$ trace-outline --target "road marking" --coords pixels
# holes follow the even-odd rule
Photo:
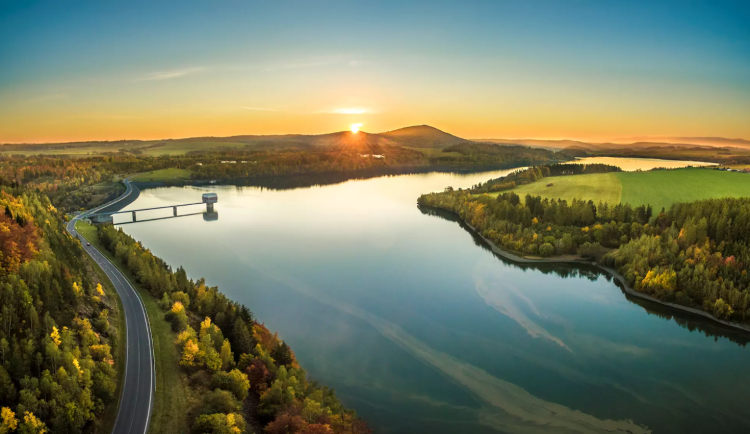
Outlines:
[[[146,421],[143,433],[146,434],[149,427],[154,389],[155,375],[155,361],[153,343],[149,319],[143,301],[138,293],[121,271],[94,246],[85,246],[83,250],[101,267],[114,286],[117,293],[121,295],[125,293],[132,308],[134,309],[133,294],[137,297],[145,322],[148,335],[149,354],[151,358],[151,363],[149,363],[150,375],[149,401]],[[108,203],[91,210],[82,213],[72,219],[66,227],[69,233],[76,235],[75,226],[77,221],[89,214],[116,203],[128,197],[133,191],[132,187],[127,179],[125,179],[126,191],[122,196]],[[127,317],[125,314],[126,348],[125,374],[119,407],[115,423],[117,427],[123,405],[122,404],[128,375],[129,347],[129,336],[127,322]],[[138,376],[135,402],[137,406],[140,387],[140,356],[138,360]],[[128,432],[132,429],[134,414],[129,427]],[[140,355],[140,339],[136,339],[139,350]],[[139,330],[136,323],[136,334],[140,337]],[[119,282],[121,288],[117,287]],[[123,307],[125,302],[123,299]]]

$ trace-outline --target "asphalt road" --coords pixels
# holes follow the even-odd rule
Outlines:
[[[143,303],[138,294],[118,268],[93,246],[87,246],[85,238],[80,236],[84,249],[100,266],[105,272],[118,293],[124,310],[127,346],[126,351],[124,386],[121,393],[120,405],[112,434],[146,434],[151,414],[155,381],[155,374],[152,339],[147,315]],[[75,229],[75,224],[78,220],[103,208],[123,200],[133,193],[132,185],[125,179],[126,190],[124,194],[110,202],[73,218],[67,225],[67,229],[74,237],[78,235]]]

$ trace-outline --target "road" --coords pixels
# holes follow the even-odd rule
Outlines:
[[[125,318],[126,340],[127,340],[124,385],[121,394],[120,404],[112,434],[146,434],[151,414],[155,381],[155,373],[151,333],[148,319],[144,305],[139,295],[118,268],[93,246],[87,246],[85,238],[81,237],[83,247],[87,254],[100,265],[114,286],[122,302]],[[77,216],[68,223],[67,229],[74,237],[78,235],[74,226],[78,220],[103,208],[123,200],[134,192],[129,180],[125,180],[126,192],[115,200]]]

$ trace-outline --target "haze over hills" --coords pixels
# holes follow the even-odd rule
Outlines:
[[[100,141],[84,142],[29,144],[6,144],[1,146],[0,151],[31,154],[40,153],[86,153],[88,149],[96,149],[95,153],[117,152],[121,150],[154,153],[184,144],[187,151],[204,150],[226,146],[237,147],[250,146],[269,149],[290,148],[342,147],[367,149],[376,146],[396,146],[420,148],[434,148],[441,149],[467,140],[450,134],[430,126],[422,125],[403,128],[382,133],[375,133],[343,131],[317,135],[290,134],[282,135],[246,135],[223,137],[197,137],[177,139]]]
[[[588,142],[573,140],[517,139],[472,139],[474,141],[503,144],[518,144],[555,150],[559,150],[573,147],[587,149],[608,149],[629,148],[633,149],[653,147],[705,147],[724,148],[729,147],[745,149],[750,149],[750,141],[743,139],[733,139],[717,137],[634,137],[618,139],[608,142]]]
[[[0,153],[11,154],[98,155],[110,155],[122,152],[154,156],[165,155],[177,155],[195,152],[218,151],[227,149],[266,150],[299,149],[339,149],[360,152],[364,154],[383,154],[392,146],[409,148],[432,154],[461,143],[474,142],[492,143],[502,145],[521,145],[555,151],[565,151],[571,156],[634,156],[660,158],[686,158],[704,161],[733,161],[740,157],[744,159],[750,158],[750,140],[715,137],[663,137],[659,138],[635,137],[631,139],[650,139],[631,142],[627,139],[620,139],[607,143],[597,143],[573,140],[515,139],[482,139],[468,140],[427,125],[419,125],[378,133],[342,131],[316,135],[295,134],[275,135],[244,135],[224,137],[197,137],[177,139],[149,140],[131,140],[38,144],[8,144],[0,146]]]

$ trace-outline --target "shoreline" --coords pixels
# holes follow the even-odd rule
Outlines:
[[[646,294],[638,292],[628,285],[624,277],[619,272],[614,269],[593,261],[562,259],[549,258],[547,259],[533,259],[522,257],[501,248],[492,241],[483,236],[479,231],[470,224],[464,220],[455,212],[442,208],[434,207],[426,205],[418,205],[422,207],[430,208],[451,213],[457,220],[465,225],[475,235],[484,241],[491,249],[496,254],[512,262],[527,264],[542,264],[585,265],[593,266],[597,268],[610,276],[620,285],[616,285],[627,294],[636,297],[684,312],[699,316],[735,330],[750,333],[750,326],[719,319],[707,312],[703,310],[661,300]]]
[[[336,184],[352,180],[359,180],[390,176],[413,175],[435,173],[450,173],[458,175],[468,175],[479,173],[506,170],[513,170],[533,166],[532,163],[519,165],[515,163],[511,164],[465,165],[413,166],[375,167],[356,170],[317,172],[311,173],[294,173],[274,175],[269,174],[249,177],[231,178],[172,179],[155,181],[148,180],[130,181],[144,189],[172,186],[201,186],[224,185],[252,186],[283,190],[285,189],[306,188],[315,186]],[[542,164],[556,164],[565,163],[572,160],[554,160]]]
[[[489,246],[494,253],[512,262],[526,264],[540,264],[585,265],[593,266],[612,277],[619,288],[629,295],[680,311],[701,317],[734,330],[750,333],[750,325],[745,325],[720,319],[703,310],[658,299],[647,294],[638,292],[627,283],[624,277],[615,269],[593,261],[552,258],[540,259],[533,259],[517,255],[501,248],[492,241],[485,237],[475,228],[470,224],[462,219],[457,213],[446,209],[422,205],[422,206],[451,213],[457,220],[461,222]],[[131,189],[127,199],[121,196],[100,210],[113,211],[120,210],[136,200],[140,194],[140,189],[137,182],[130,181]],[[151,186],[142,186],[146,188],[154,188]]]

